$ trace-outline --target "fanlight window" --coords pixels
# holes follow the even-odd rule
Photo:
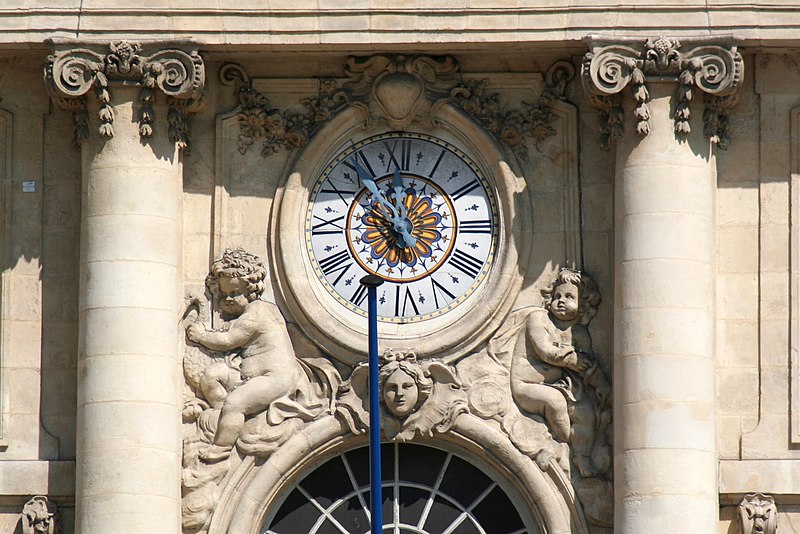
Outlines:
[[[507,494],[497,483],[474,465],[451,453],[425,446],[405,444],[383,444],[382,451],[383,532],[394,534],[539,534],[539,529],[526,527],[519,512]],[[368,448],[363,447],[340,455],[328,461],[302,479],[288,495],[276,513],[261,530],[261,534],[370,534],[369,509],[370,497]]]

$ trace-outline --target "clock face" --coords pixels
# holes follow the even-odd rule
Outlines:
[[[347,308],[366,316],[368,290],[358,282],[365,274],[375,274],[385,281],[377,290],[379,319],[386,322],[406,323],[420,321],[441,315],[455,308],[477,290],[491,269],[499,237],[498,210],[493,190],[480,169],[465,153],[446,141],[422,133],[391,132],[368,138],[348,146],[332,158],[313,187],[305,221],[306,248],[315,272],[325,289]]]

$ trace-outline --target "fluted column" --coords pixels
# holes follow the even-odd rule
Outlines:
[[[204,81],[203,63],[199,56],[178,50],[164,50],[141,56],[138,44],[115,43],[105,56],[88,49],[68,49],[52,55],[45,70],[46,82],[56,102],[76,114],[76,142],[82,144],[82,209],[80,269],[80,340],[78,368],[76,531],[82,534],[106,532],[141,532],[179,533],[181,453],[180,424],[181,375],[178,328],[180,293],[182,167],[179,152],[188,140],[187,117],[200,96]]]
[[[614,392],[615,534],[640,534],[646,532],[717,532],[719,517],[717,475],[715,361],[715,202],[716,181],[715,144],[728,144],[727,109],[734,101],[733,93],[742,79],[742,59],[734,47],[695,45],[683,47],[676,41],[663,38],[638,45],[595,43],[583,66],[584,88],[603,118],[603,143],[616,145],[615,206]]]

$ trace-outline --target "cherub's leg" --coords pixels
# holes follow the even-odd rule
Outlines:
[[[200,384],[201,390],[205,399],[211,407],[217,409],[221,408],[229,392],[240,378],[238,376],[238,371],[221,362],[217,362],[208,366],[201,377]]]
[[[544,416],[547,422],[552,435],[558,441],[565,442],[569,440],[570,434],[570,422],[567,402],[563,394],[555,388],[542,384],[517,383],[512,385],[512,393],[514,399],[522,409],[532,413]]]
[[[232,447],[240,435],[244,422],[245,416],[265,411],[272,402],[288,393],[294,384],[290,377],[274,376],[261,376],[252,378],[228,394],[222,409],[214,441],[215,444],[226,447]]]

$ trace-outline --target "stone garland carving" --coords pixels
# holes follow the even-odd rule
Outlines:
[[[773,496],[756,493],[746,495],[739,504],[739,516],[743,534],[776,534],[778,524],[777,517],[777,509]]]
[[[45,496],[34,496],[23,505],[21,521],[22,534],[57,534],[57,506]]]
[[[544,307],[533,306],[514,312],[481,350],[449,365],[432,358],[421,360],[414,349],[388,349],[383,353],[379,375],[382,432],[388,440],[407,441],[451,432],[460,416],[474,417],[503,435],[542,470],[559,470],[570,480],[590,523],[604,527],[611,526],[611,456],[607,433],[611,415],[610,385],[594,354],[587,326],[597,311],[601,296],[590,276],[564,268],[544,292]],[[202,298],[192,297],[184,319],[188,343],[184,355],[184,373],[187,385],[184,411],[183,488],[183,524],[185,532],[204,532],[221,495],[222,483],[236,459],[251,456],[261,460],[269,456],[310,423],[329,416],[339,420],[342,431],[362,435],[368,431],[368,364],[357,364],[345,381],[328,357],[296,353],[285,320],[275,304],[261,300],[266,285],[266,267],[259,258],[240,249],[227,250],[212,264],[205,283],[226,325],[216,330],[207,327],[209,312]]]
[[[220,71],[220,80],[224,85],[233,86],[238,103],[238,116],[240,132],[237,142],[237,148],[241,154],[245,154],[250,146],[257,140],[261,140],[261,156],[266,158],[282,149],[292,150],[302,148],[313,134],[332,117],[334,113],[343,103],[343,98],[337,92],[336,81],[327,79],[320,79],[318,96],[305,98],[300,101],[306,112],[280,110],[272,107],[267,97],[251,87],[252,83],[244,68],[236,64],[225,64]]]
[[[302,148],[312,136],[345,105],[362,110],[366,129],[380,123],[401,131],[414,123],[420,123],[427,128],[434,128],[436,110],[447,102],[456,105],[475,118],[501,142],[505,144],[521,159],[527,160],[526,138],[533,139],[537,147],[547,138],[556,134],[552,124],[556,117],[552,109],[557,100],[565,100],[566,85],[574,77],[575,69],[569,62],[560,61],[551,66],[545,77],[545,87],[536,104],[522,102],[523,109],[508,109],[500,100],[499,94],[489,92],[489,80],[461,80],[457,61],[451,56],[436,57],[428,56],[379,55],[366,58],[350,57],[345,68],[346,81],[339,88],[334,80],[322,79],[318,96],[299,100],[306,112],[281,110],[272,107],[267,97],[253,89],[250,78],[241,66],[233,64],[224,65],[219,74],[223,84],[233,86],[238,102],[240,132],[237,142],[238,151],[243,155],[256,140],[261,140],[261,155],[266,158],[282,149],[292,150]]]
[[[629,85],[636,105],[634,112],[637,122],[637,133],[644,136],[650,132],[647,80],[677,81],[677,105],[674,118],[674,129],[677,134],[684,135],[690,132],[690,103],[698,91],[705,93],[704,135],[724,149],[728,147],[730,140],[727,118],[729,109],[737,103],[736,92],[741,84],[744,67],[743,59],[736,46],[696,45],[685,51],[678,40],[661,37],[655,40],[649,39],[641,49],[623,44],[595,47],[584,56],[582,67],[582,82],[589,102],[601,114],[601,147],[609,149],[624,133],[620,92]]]
[[[467,80],[452,90],[452,101],[479,122],[499,140],[508,147],[524,162],[529,159],[525,138],[532,138],[538,150],[543,141],[557,133],[552,125],[557,116],[552,111],[557,100],[566,100],[565,95],[566,85],[574,78],[575,70],[571,63],[563,60],[553,64],[548,70],[545,76],[545,87],[536,104],[522,102],[522,109],[509,109],[501,103],[499,94],[488,92],[489,80]]]
[[[98,134],[104,137],[113,137],[114,110],[110,103],[111,86],[115,83],[136,83],[140,88],[139,134],[142,139],[152,137],[154,114],[152,106],[158,89],[168,97],[169,139],[188,149],[190,141],[189,117],[198,110],[204,90],[205,78],[204,62],[195,50],[189,53],[176,49],[169,49],[158,51],[150,55],[140,55],[142,48],[140,44],[122,41],[109,44],[110,52],[104,55],[89,49],[78,48],[52,54],[48,57],[45,69],[45,82],[51,97],[63,109],[73,112],[75,124],[73,144],[77,147],[89,134],[86,96],[93,87],[100,106]]]

